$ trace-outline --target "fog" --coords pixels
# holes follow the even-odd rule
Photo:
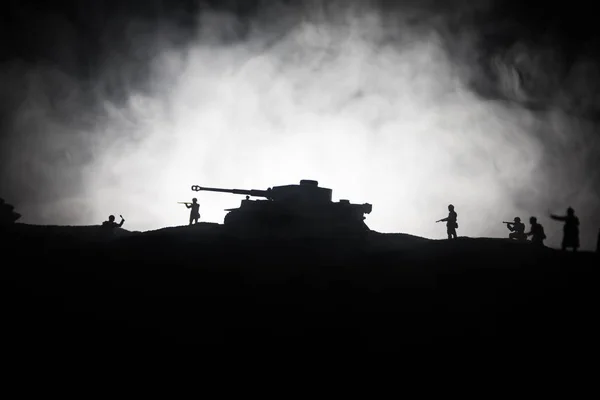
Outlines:
[[[333,190],[334,199],[348,199],[354,203],[371,203],[374,211],[365,220],[371,229],[381,232],[403,232],[431,238],[446,238],[445,226],[434,221],[447,216],[447,204],[454,204],[458,213],[459,236],[506,237],[509,232],[501,222],[519,216],[525,221],[533,214],[544,225],[550,246],[559,246],[563,224],[549,220],[548,212],[562,214],[571,205],[581,220],[582,248],[594,248],[599,225],[597,174],[591,167],[597,157],[598,141],[594,124],[568,111],[574,94],[584,89],[575,72],[567,91],[552,91],[552,104],[537,111],[523,105],[537,101],[522,81],[528,67],[549,82],[552,65],[529,52],[536,50],[523,45],[487,60],[499,79],[493,84],[502,97],[485,97],[473,89],[473,81],[485,79],[477,58],[478,33],[467,26],[455,35],[438,15],[412,23],[410,11],[393,17],[372,8],[347,8],[333,12],[316,7],[297,12],[281,12],[275,21],[264,13],[252,24],[244,25],[232,14],[207,10],[198,16],[198,29],[190,40],[174,43],[175,25],[150,26],[133,20],[124,38],[132,53],[108,58],[102,75],[91,85],[53,66],[4,65],[2,79],[12,89],[18,102],[3,147],[4,166],[2,195],[15,205],[25,223],[86,225],[101,223],[110,214],[125,216],[127,230],[149,230],[187,224],[189,211],[177,202],[199,198],[201,221],[222,223],[226,208],[237,207],[244,196],[190,191],[191,185],[231,188],[262,189],[312,179]],[[124,95],[111,97],[104,89],[116,78]],[[142,74],[129,61],[139,56],[149,60]]]

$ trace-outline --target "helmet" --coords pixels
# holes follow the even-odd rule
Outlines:
[[[574,212],[573,208],[569,207],[568,206],[567,213],[569,215],[573,215],[574,213]]]
[[[451,203],[449,206],[448,204],[448,209],[451,210],[455,209],[454,208],[454,207]]]
[[[532,223],[532,224],[537,222],[537,218],[533,216],[531,217],[530,218],[530,223]]]
[[[115,216],[114,215],[110,215],[109,217],[109,221],[111,221],[111,222],[115,220]]]
[[[520,217],[515,217],[514,220],[514,222],[520,222],[520,220],[521,222]]]
[[[192,201],[195,202],[197,201],[197,198],[193,198]]]

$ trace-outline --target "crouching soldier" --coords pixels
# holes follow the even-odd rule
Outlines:
[[[515,217],[513,222],[503,222],[508,225],[506,226],[511,232],[509,235],[509,239],[521,241],[527,240],[527,236],[525,233],[525,225],[521,221],[519,217]]]
[[[543,226],[537,222],[537,218],[532,216],[530,219],[531,228],[529,232],[526,233],[527,236],[531,236],[531,243],[541,246],[545,246],[543,242],[546,238]]]

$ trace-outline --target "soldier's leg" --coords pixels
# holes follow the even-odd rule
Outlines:
[[[448,239],[451,239],[456,238],[456,233],[455,229],[451,228],[449,228],[447,229]]]

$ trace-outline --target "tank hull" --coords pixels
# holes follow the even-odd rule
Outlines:
[[[353,237],[366,235],[370,230],[365,223],[363,214],[356,205],[335,203],[309,205],[311,204],[285,204],[269,201],[258,201],[244,200],[240,208],[231,210],[225,217],[224,224],[227,232],[243,236],[290,237]]]

